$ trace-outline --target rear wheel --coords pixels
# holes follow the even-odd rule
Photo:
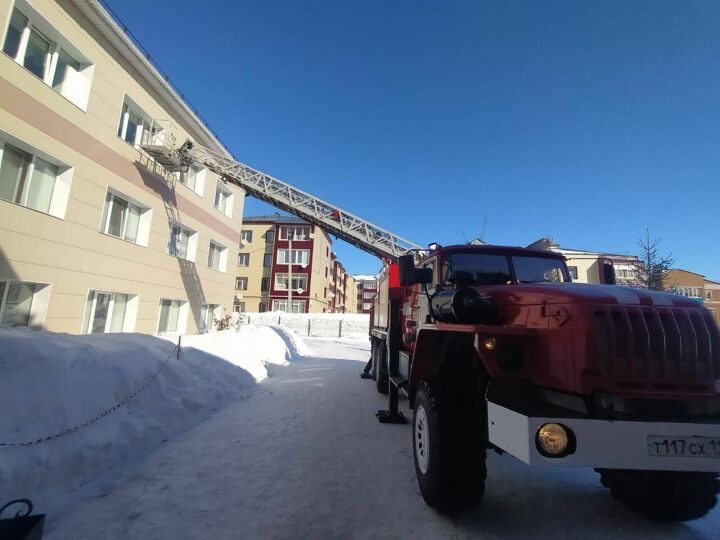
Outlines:
[[[716,504],[720,484],[717,473],[664,471],[650,471],[598,469],[602,484],[611,491],[612,496],[623,504],[627,508],[653,521],[676,522],[687,521],[699,518],[707,514]]]
[[[422,495],[428,505],[442,511],[450,512],[470,509],[478,504],[483,494],[486,475],[484,438],[479,420],[465,405],[464,400],[451,392],[449,387],[444,385],[423,383],[416,393],[413,422],[413,443],[416,474]]]

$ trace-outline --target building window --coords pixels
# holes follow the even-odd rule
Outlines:
[[[187,303],[180,300],[165,299],[161,299],[158,326],[158,333],[184,333],[187,319]]]
[[[329,251],[329,247],[326,247],[326,257],[329,257],[330,256]]]
[[[165,135],[164,129],[158,124],[146,113],[127,96],[125,96],[120,118],[118,130],[118,136],[133,146],[138,146],[146,144],[161,145],[164,143]]]
[[[292,264],[298,264],[303,266],[307,266],[309,258],[309,250],[298,250],[292,249]],[[290,264],[290,250],[284,249],[279,249],[276,262],[279,264]]]
[[[286,240],[301,241],[306,240],[310,238],[310,226],[281,226],[279,240]]]
[[[64,217],[67,204],[72,173],[71,168],[50,161],[32,153],[18,146],[0,140],[0,199],[31,208],[35,210],[62,218]]]
[[[144,223],[148,220],[143,218],[144,216],[149,217],[149,209],[141,206],[128,198],[113,191],[107,191],[102,218],[101,231],[106,234],[141,245],[146,245],[149,224]]]
[[[677,287],[672,291],[676,294],[691,298],[701,298],[701,288],[697,287]]]
[[[186,228],[178,224],[171,224],[167,253],[172,256],[183,259],[194,261],[197,238],[197,233]]]
[[[222,180],[218,180],[216,187],[215,199],[214,200],[214,207],[229,217],[232,215],[232,207],[233,195],[223,184]]]
[[[201,328],[197,329],[201,332],[207,332],[211,331],[214,327],[215,318],[215,314],[219,311],[221,305],[217,304],[204,304],[201,309],[200,320]]]
[[[137,295],[91,290],[88,295],[85,313],[83,321],[82,333],[134,332],[138,304]]]
[[[578,279],[578,275],[577,266],[568,266],[568,268],[570,275],[573,280],[577,280]]]
[[[292,279],[292,291],[307,291],[307,274],[293,274]],[[289,273],[279,273],[275,275],[275,281],[274,288],[278,290],[288,290]]]
[[[280,300],[273,300],[272,305],[272,311],[288,312],[288,302],[285,298]],[[292,313],[305,313],[306,300],[292,300]]]
[[[249,266],[250,254],[248,253],[239,253],[238,256],[238,266],[242,266],[245,267]]]
[[[42,325],[49,298],[49,286],[44,284],[12,281],[0,281],[0,324],[11,326],[23,326],[40,329]]]
[[[327,298],[327,287],[325,287],[324,290],[323,298]]]
[[[244,302],[234,302],[233,307],[233,312],[240,313],[244,313],[246,310],[246,303]]]
[[[269,288],[270,278],[267,277],[263,277],[261,281],[261,292],[268,292]]]
[[[265,302],[261,302],[259,305],[259,312],[262,313],[267,311],[267,303]]]
[[[709,301],[712,301],[712,292],[708,290],[709,291],[705,291],[705,299]]]
[[[190,189],[198,195],[202,196],[204,192],[204,185],[206,169],[199,165],[194,164],[189,167],[187,172],[182,172],[178,173],[178,181]]]
[[[236,280],[235,289],[238,290],[247,290],[248,286],[248,278],[246,277],[237,277]]]
[[[263,267],[270,267],[272,263],[272,254],[270,253],[266,253],[268,254],[264,254],[263,263]]]
[[[266,243],[273,243],[274,241],[274,231],[272,230],[268,230],[265,234],[265,239]]]
[[[253,231],[251,230],[241,230],[241,243],[245,245],[252,242],[253,235]]]
[[[225,272],[227,263],[227,248],[221,245],[211,241],[209,246],[208,261],[208,267],[221,272]]]
[[[30,18],[15,7],[11,16],[3,47],[3,51],[49,86],[81,109],[86,110],[89,96],[94,66],[85,58],[56,30],[40,17],[33,14]]]

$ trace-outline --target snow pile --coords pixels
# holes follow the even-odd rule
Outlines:
[[[246,396],[250,388],[267,376],[266,363],[285,364],[303,349],[298,338],[272,328],[247,326],[231,331],[184,337],[180,360],[175,357],[175,344],[170,339],[138,334],[102,334],[78,336],[0,327],[0,457],[0,492],[5,498],[30,497],[37,503],[76,488],[112,467],[147,454],[172,436],[193,426],[231,401]],[[26,446],[12,446],[7,443],[25,443],[52,436],[94,419],[105,411],[111,412],[92,423],[51,440]]]

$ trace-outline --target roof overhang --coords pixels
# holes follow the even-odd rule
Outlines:
[[[192,131],[191,135],[200,144],[222,153],[231,158],[231,154],[206,125],[193,111],[167,80],[130,38],[124,30],[97,0],[69,0],[108,40],[119,53],[143,78],[150,86],[154,90],[164,97],[171,112],[184,122]]]

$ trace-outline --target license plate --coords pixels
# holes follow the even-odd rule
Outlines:
[[[649,455],[653,456],[670,457],[690,457],[713,458],[720,458],[720,438],[694,437],[648,436],[647,440]]]

